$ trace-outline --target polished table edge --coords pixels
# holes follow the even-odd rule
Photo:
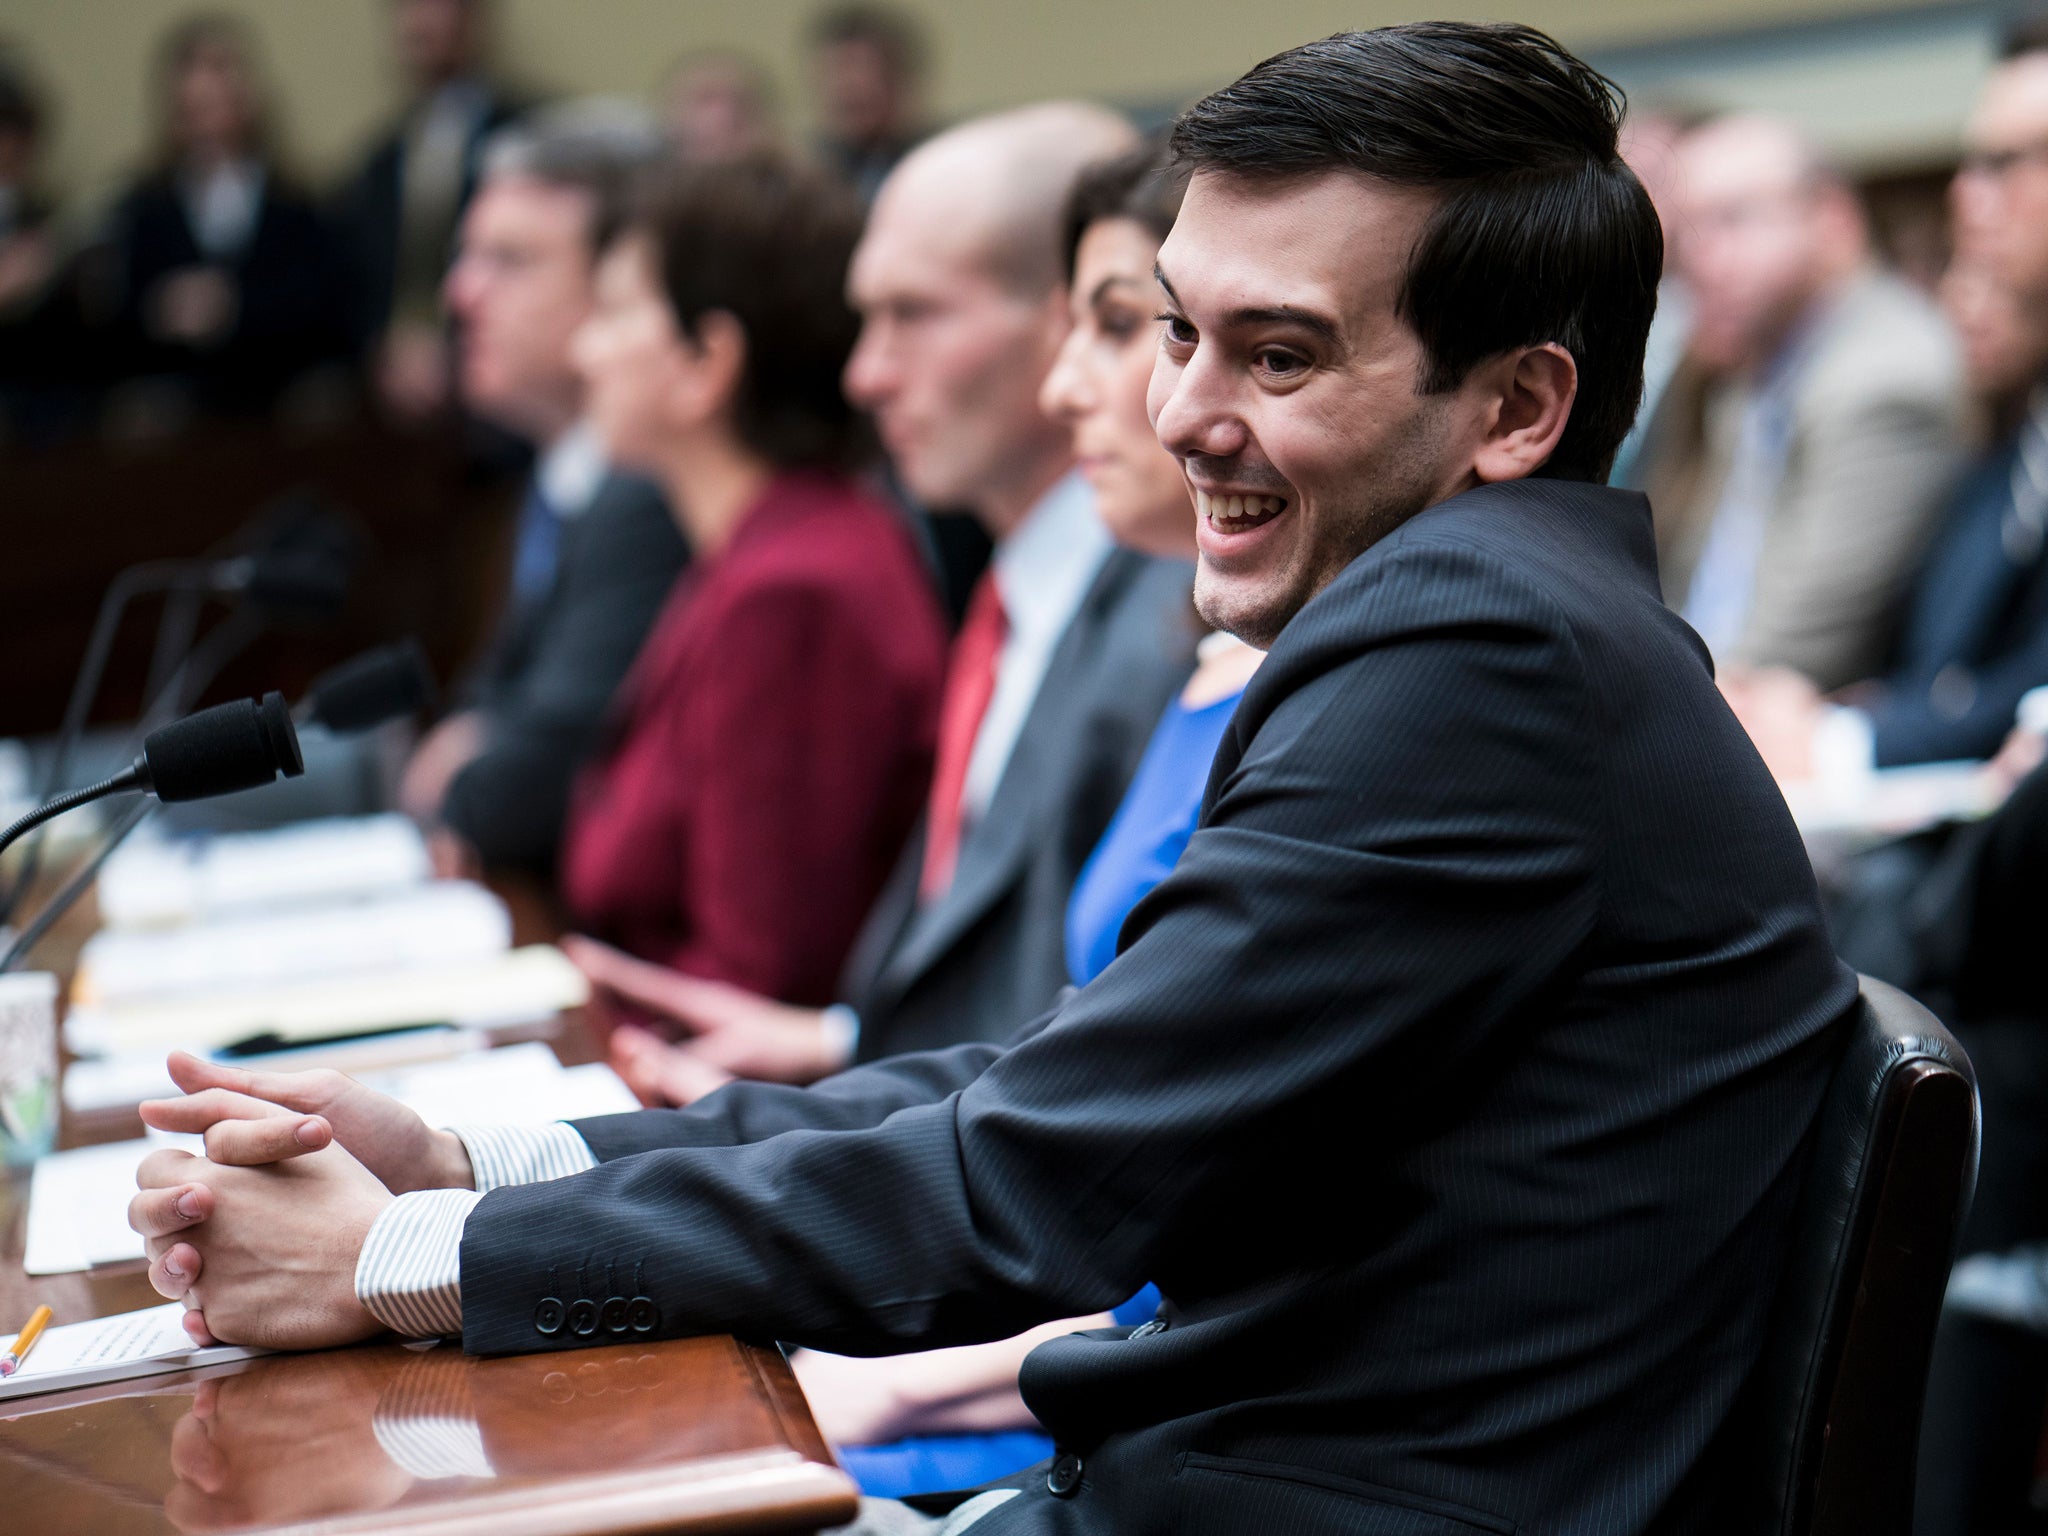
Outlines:
[[[846,1473],[788,1450],[737,1453],[671,1467],[598,1474],[481,1493],[414,1509],[372,1511],[299,1523],[247,1528],[236,1536],[348,1536],[361,1532],[389,1533],[393,1536],[583,1536],[597,1530],[611,1536],[672,1531],[686,1524],[690,1533],[817,1531],[850,1522],[858,1512],[858,1490]]]

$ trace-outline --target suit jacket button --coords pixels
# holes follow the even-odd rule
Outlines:
[[[545,1297],[537,1306],[534,1316],[534,1324],[538,1332],[545,1336],[551,1336],[559,1332],[565,1322],[565,1306],[557,1297]]]
[[[1071,1453],[1060,1453],[1053,1462],[1047,1478],[1047,1487],[1050,1494],[1060,1498],[1072,1498],[1080,1488],[1084,1467],[1082,1459]]]
[[[660,1313],[654,1302],[647,1296],[635,1296],[628,1305],[626,1316],[628,1326],[634,1333],[652,1333],[660,1325]]]
[[[600,1310],[600,1322],[605,1331],[614,1334],[624,1334],[628,1328],[629,1303],[626,1298],[614,1295],[605,1301]]]
[[[567,1320],[569,1330],[578,1337],[589,1337],[595,1333],[599,1325],[599,1306],[593,1299],[580,1298],[568,1307]]]

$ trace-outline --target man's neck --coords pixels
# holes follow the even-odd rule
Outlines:
[[[1072,459],[1063,444],[1058,456],[1049,455],[1035,465],[1029,473],[1016,477],[1015,483],[990,491],[973,509],[975,517],[994,543],[1000,544],[1014,532],[1044,497],[1072,468]]]

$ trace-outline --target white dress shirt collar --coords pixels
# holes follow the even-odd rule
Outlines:
[[[549,509],[560,519],[572,519],[587,509],[610,468],[600,440],[588,422],[579,422],[555,440],[543,453],[535,470],[535,481]]]

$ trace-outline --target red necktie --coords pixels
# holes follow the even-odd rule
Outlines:
[[[973,593],[950,658],[940,720],[935,769],[928,812],[920,897],[928,902],[948,890],[955,872],[963,829],[963,791],[976,737],[994,691],[997,667],[1008,625],[992,572],[983,574]]]

